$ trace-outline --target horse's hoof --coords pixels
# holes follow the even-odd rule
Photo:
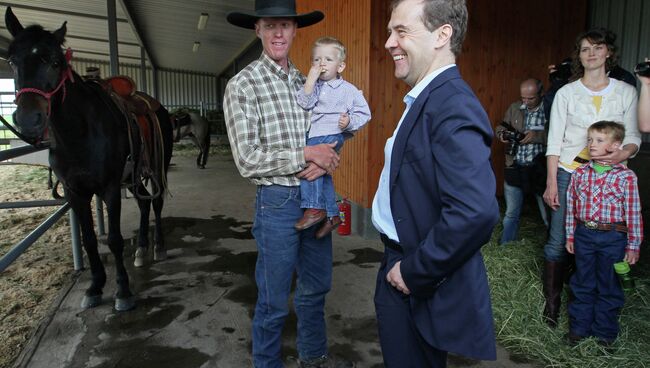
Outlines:
[[[135,296],[129,296],[131,297],[123,298],[116,298],[115,301],[115,306],[114,306],[116,311],[121,312],[128,311],[134,309],[136,305],[135,300]]]
[[[156,249],[154,251],[154,261],[163,261],[167,259],[167,253],[166,249],[158,249],[156,246]]]
[[[134,266],[137,267],[142,267],[144,264],[144,260],[146,256],[147,253],[146,248],[140,247],[138,247],[135,253],[134,260]]]
[[[85,295],[81,303],[81,308],[86,309],[93,308],[100,305],[102,302],[102,296],[101,294],[99,295],[89,296]]]

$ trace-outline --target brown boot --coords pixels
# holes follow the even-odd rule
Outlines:
[[[315,234],[315,239],[320,239],[331,233],[334,230],[341,224],[341,221],[339,216],[334,216],[324,221],[320,228],[319,228]]]
[[[309,208],[304,211],[303,217],[293,226],[298,230],[303,230],[308,228],[322,221],[326,218],[326,211],[321,209],[315,209]]]
[[[559,262],[545,261],[543,275],[543,289],[545,300],[545,306],[543,314],[548,325],[553,328],[557,327],[561,301],[561,296],[564,283],[564,276],[566,268],[566,262]]]

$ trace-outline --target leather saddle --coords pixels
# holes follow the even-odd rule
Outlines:
[[[159,170],[160,163],[155,163],[157,159],[154,154],[155,148],[161,146],[162,139],[159,127],[161,123],[157,118],[156,112],[162,105],[152,97],[142,92],[137,91],[135,81],[127,76],[114,76],[106,79],[96,78],[86,78],[86,80],[96,83],[103,88],[113,101],[122,111],[125,116],[130,117],[128,121],[134,121],[138,127],[142,148],[140,152],[134,152],[132,143],[131,128],[128,129],[130,137],[131,154],[124,169],[122,181],[125,181],[135,168],[133,158],[135,155],[139,155],[141,159],[140,170],[143,166],[155,169],[153,171]],[[147,174],[144,176],[151,176],[151,174]]]

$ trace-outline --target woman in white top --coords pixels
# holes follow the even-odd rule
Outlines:
[[[550,326],[556,327],[560,306],[560,300],[567,263],[568,254],[565,249],[565,231],[566,193],[572,172],[578,167],[586,163],[591,159],[587,148],[587,128],[596,121],[605,120],[620,122],[625,126],[626,133],[622,149],[594,158],[609,164],[619,163],[626,160],[637,152],[641,142],[640,135],[637,124],[637,92],[633,87],[625,83],[608,77],[608,73],[617,63],[616,48],[614,44],[616,36],[610,31],[603,29],[593,29],[582,34],[577,38],[573,54],[573,82],[567,84],[557,92],[551,110],[547,149],[547,184],[543,199],[552,209],[548,243],[544,247],[545,261],[543,284],[546,303],[544,314]]]

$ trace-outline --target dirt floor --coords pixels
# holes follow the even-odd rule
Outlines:
[[[68,219],[66,215],[33,245],[6,270],[0,274],[0,336],[0,367],[9,367],[37,327],[38,323],[46,314],[49,307],[63,285],[73,277]],[[42,200],[51,199],[50,191],[47,187],[47,168],[37,166],[17,165],[0,165],[0,182],[2,186],[0,193],[0,202],[11,202],[23,200]],[[12,246],[24,238],[54,211],[56,207],[16,209],[0,210],[0,255],[4,255]]]

